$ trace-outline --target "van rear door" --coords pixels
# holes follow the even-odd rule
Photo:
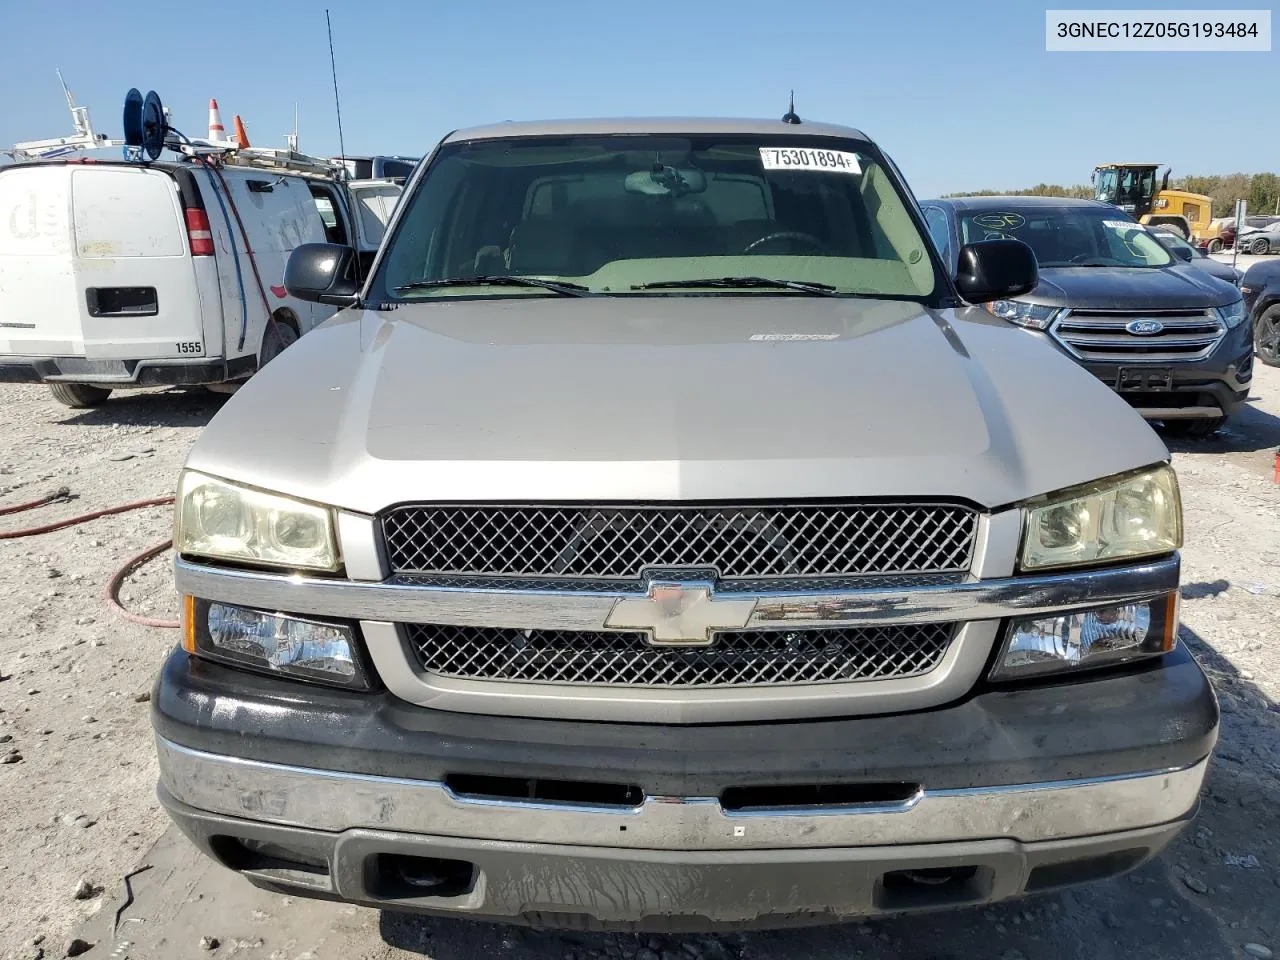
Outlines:
[[[200,356],[206,352],[204,314],[207,309],[217,313],[217,322],[210,325],[218,340],[212,352],[221,352],[221,302],[206,304],[197,278],[195,262],[213,259],[191,257],[182,200],[174,176],[160,170],[124,165],[79,168],[72,171],[73,224],[76,248],[76,275],[83,320],[85,353],[88,358],[141,359]]]
[[[59,166],[15,166],[0,170],[0,354],[37,357],[83,355],[81,315],[77,304],[70,208],[70,175],[67,167]]]
[[[176,181],[163,169],[111,164],[56,164],[8,169],[0,179],[0,323],[26,322],[26,328],[0,327],[8,337],[7,352],[19,355],[107,360],[182,359],[205,355],[204,313],[216,314],[214,355],[221,351],[221,301],[205,302],[202,286],[215,298],[218,286],[198,283],[195,259],[190,252],[184,211]],[[117,371],[105,366],[102,372],[128,378],[127,368],[122,363]]]

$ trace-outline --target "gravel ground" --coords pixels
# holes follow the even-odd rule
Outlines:
[[[1182,635],[1218,688],[1224,712],[1223,733],[1199,820],[1166,855],[1128,878],[976,912],[956,912],[805,931],[718,937],[637,937],[533,932],[457,921],[424,921],[368,910],[320,905],[352,948],[312,953],[272,947],[270,923],[259,924],[262,939],[163,955],[279,958],[366,957],[380,960],[554,957],[569,960],[754,960],[767,957],[1039,958],[1234,957],[1280,954],[1280,649],[1280,486],[1273,481],[1275,450],[1280,444],[1280,370],[1259,368],[1252,403],[1213,441],[1173,446],[1187,511]],[[170,535],[170,510],[157,508],[102,519],[42,537],[0,541],[0,760],[0,795],[0,955],[12,958],[63,957],[69,939],[142,859],[168,825],[154,798],[155,763],[144,697],[175,632],[138,626],[118,618],[101,597],[106,578],[127,558]],[[201,391],[155,391],[118,397],[98,411],[68,411],[37,386],[5,386],[0,411],[0,506],[26,501],[67,485],[75,499],[0,520],[4,531],[39,524],[129,501],[171,494],[184,453],[221,401]],[[122,592],[130,609],[155,618],[176,616],[171,573],[161,559],[133,576]]]

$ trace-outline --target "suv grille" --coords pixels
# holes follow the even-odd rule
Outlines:
[[[872,574],[964,572],[969,567],[978,518],[972,509],[948,505],[912,504],[908,505],[692,506],[401,506],[384,513],[381,521],[389,563],[395,574],[479,575],[525,577],[638,579],[646,568],[694,568],[713,571],[721,578],[852,576]]]
[[[1209,355],[1225,335],[1227,329],[1211,308],[1202,310],[1140,311],[1065,310],[1053,324],[1051,332],[1073,355],[1083,360],[1119,363],[1189,361],[1201,359]],[[1140,335],[1130,332],[1128,325],[1141,320],[1157,321],[1162,327],[1158,333]]]
[[[422,669],[437,675],[474,680],[664,687],[694,687],[841,682],[902,678],[927,673],[939,664],[956,634],[957,624],[947,623],[822,630],[724,632],[715,634],[711,647],[652,647],[642,632],[594,632],[506,629],[406,624],[407,637]]]

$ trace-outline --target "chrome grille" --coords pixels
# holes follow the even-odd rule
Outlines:
[[[465,575],[636,580],[648,568],[694,568],[713,572],[719,578],[854,576],[891,573],[936,573],[968,571],[978,518],[971,508],[937,504],[867,505],[561,506],[398,506],[380,518],[388,557],[393,573],[417,575]]]
[[[1204,358],[1211,353],[1226,333],[1226,328],[1212,309],[1163,311],[1159,310],[1129,311],[1076,310],[1065,310],[1052,325],[1051,332],[1068,351],[1081,360],[1118,363],[1191,361]],[[1155,320],[1163,327],[1157,334],[1138,335],[1128,331],[1128,324],[1141,320]]]
[[[806,684],[895,679],[927,673],[939,664],[956,634],[957,624],[946,623],[821,630],[720,632],[709,647],[654,647],[640,632],[526,630],[414,624],[405,626],[408,641],[424,671],[441,676],[472,680],[657,687],[694,687]]]

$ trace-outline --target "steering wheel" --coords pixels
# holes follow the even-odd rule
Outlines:
[[[750,254],[766,244],[787,241],[797,242],[821,254],[828,254],[829,250],[823,242],[810,234],[799,231],[790,231],[784,230],[768,234],[750,243],[742,250],[742,254]]]

